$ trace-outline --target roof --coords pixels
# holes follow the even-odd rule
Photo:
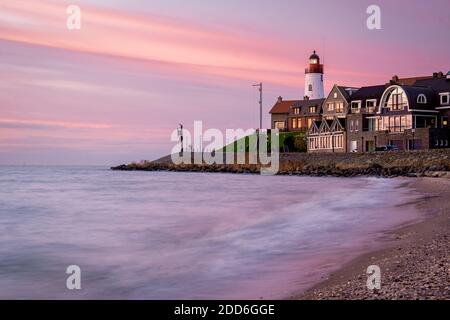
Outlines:
[[[371,99],[375,99],[379,100],[382,96],[387,86],[383,85],[375,85],[377,86],[372,86],[362,87],[351,96],[351,100],[354,101],[359,100],[363,101]]]
[[[286,114],[290,113],[291,108],[301,108],[301,114],[306,115],[310,114],[309,111],[309,107],[313,106],[317,106],[317,112],[312,114],[319,114],[321,109],[322,104],[325,99],[313,99],[311,100],[286,100],[278,101],[272,108],[269,113],[274,114]]]
[[[299,104],[295,105],[297,107],[301,107],[301,115],[304,116],[317,115],[321,113],[321,111],[322,105],[325,100],[326,99],[313,99],[311,100],[305,100],[299,101]],[[316,112],[310,112],[310,107],[316,107]]]
[[[277,102],[272,108],[269,113],[274,114],[288,114],[290,110],[291,106],[292,106],[296,103],[301,102],[298,100],[283,100],[281,101],[277,101]]]
[[[358,90],[358,88],[345,86],[340,86],[338,85],[336,86],[346,100],[349,101],[351,96],[350,95],[348,91],[350,88],[353,92],[354,91]]]
[[[419,80],[414,83],[414,86],[428,87],[433,89],[436,93],[449,92],[450,92],[450,80],[445,77],[438,77],[436,78],[432,78]]]
[[[311,55],[309,59],[320,59],[315,50],[314,50],[312,55]]]
[[[416,81],[429,79],[434,77],[432,76],[420,76],[416,77],[404,78],[399,78],[397,82],[397,84],[402,85],[411,85],[409,86],[415,85]]]
[[[436,102],[436,95],[434,90],[430,88],[426,87],[412,86],[402,86],[402,87],[406,94],[408,98],[409,102],[409,108],[412,109],[433,109],[434,111],[434,107]],[[418,96],[422,94],[426,96],[427,102],[426,104],[418,104],[417,101]]]

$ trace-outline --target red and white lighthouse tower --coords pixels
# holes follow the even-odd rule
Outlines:
[[[311,56],[310,55],[309,62],[309,66],[305,70],[305,92],[304,96],[310,99],[320,99],[324,98],[323,65],[324,64],[320,64],[320,57],[316,54],[315,50]]]

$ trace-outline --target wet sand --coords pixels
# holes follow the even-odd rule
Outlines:
[[[450,179],[438,178],[419,178],[409,179],[405,178],[410,187],[415,189],[424,196],[423,200],[416,204],[419,210],[423,211],[424,219],[420,222],[405,226],[390,232],[386,232],[383,242],[383,249],[361,255],[332,274],[322,282],[302,294],[291,296],[290,299],[315,300],[357,300],[361,299],[374,300],[408,300],[413,299],[446,300],[450,299]],[[367,268],[371,265],[378,265],[381,269],[381,290],[368,290],[367,285]]]

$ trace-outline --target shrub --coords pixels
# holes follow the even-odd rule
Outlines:
[[[306,135],[303,134],[295,136],[294,141],[294,146],[297,152],[307,152],[307,142]]]

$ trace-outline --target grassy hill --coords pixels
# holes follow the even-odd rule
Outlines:
[[[279,144],[281,152],[306,152],[306,134],[302,132],[284,132],[279,134]],[[256,134],[252,134],[254,135],[244,137],[229,144],[223,148],[218,151],[221,152],[231,152],[244,151],[242,152],[257,151],[255,150],[250,150],[250,139],[256,139]],[[268,144],[268,151],[271,147],[270,138]]]

